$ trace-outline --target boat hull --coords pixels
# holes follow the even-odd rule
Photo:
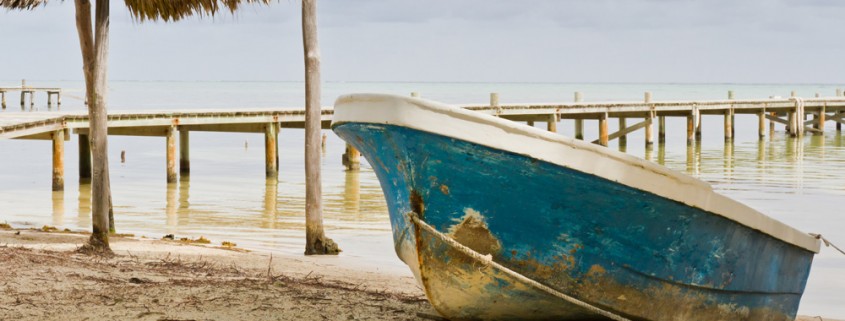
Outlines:
[[[603,178],[519,154],[406,127],[386,124],[347,122],[334,125],[334,132],[361,151],[377,173],[387,201],[398,256],[412,269],[435,308],[449,319],[536,319],[587,320],[604,318],[514,279],[490,266],[474,261],[415,226],[405,214],[413,212],[441,232],[511,270],[602,309],[636,320],[794,320],[812,261],[813,253],[713,213]]]

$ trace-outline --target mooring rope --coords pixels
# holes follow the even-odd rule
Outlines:
[[[492,260],[492,255],[484,255],[458,242],[452,238],[442,233],[422,220],[413,212],[408,212],[407,214],[413,223],[425,230],[431,233],[436,237],[466,255],[486,265],[490,265],[506,274],[535,288],[592,312],[618,321],[629,321],[631,320],[611,312],[601,309],[578,299],[565,294],[529,278],[498,263]]]
[[[827,247],[832,247],[845,256],[845,252],[820,234],[809,233],[809,234],[817,239],[821,240]]]

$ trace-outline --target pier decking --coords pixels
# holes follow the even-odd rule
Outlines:
[[[665,117],[684,117],[687,123],[686,134],[687,142],[691,144],[701,139],[701,119],[703,115],[718,115],[724,118],[724,135],[726,142],[733,139],[736,114],[756,115],[760,138],[767,136],[766,123],[768,119],[770,132],[774,130],[775,123],[784,124],[791,135],[801,137],[805,132],[824,133],[826,122],[835,122],[837,131],[845,121],[845,97],[840,96],[805,98],[796,97],[747,100],[735,100],[730,92],[727,100],[680,101],[652,101],[650,93],[645,93],[643,102],[583,102],[581,93],[575,93],[575,101],[570,103],[516,104],[499,104],[499,94],[490,94],[490,104],[464,105],[460,107],[516,121],[524,121],[532,125],[536,122],[545,122],[549,131],[557,132],[557,123],[563,119],[572,119],[575,123],[574,137],[584,140],[583,121],[587,119],[598,120],[599,137],[592,142],[606,146],[610,140],[617,139],[624,144],[628,134],[641,129],[645,130],[645,145],[654,143],[653,124],[658,123],[658,141],[666,141]],[[266,174],[269,178],[278,174],[277,140],[280,128],[304,128],[305,110],[297,108],[269,108],[262,109],[160,111],[111,111],[108,117],[109,135],[166,137],[167,182],[175,182],[178,178],[177,167],[183,175],[190,172],[189,145],[190,131],[258,133],[265,135]],[[69,140],[71,133],[78,135],[80,147],[80,178],[90,177],[90,151],[88,147],[88,114],[84,112],[0,112],[0,139],[40,139],[53,141],[53,190],[63,190],[64,141]],[[348,145],[342,161],[349,170],[359,168],[360,154]],[[322,109],[322,128],[329,128],[334,110],[330,107]],[[608,124],[611,117],[619,119],[619,131],[610,134]],[[627,125],[628,118],[640,120],[635,124]]]

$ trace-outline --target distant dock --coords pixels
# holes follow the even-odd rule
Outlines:
[[[29,95],[30,108],[35,105],[35,93],[41,91],[46,92],[47,95],[48,107],[52,107],[52,97],[56,96],[57,107],[61,107],[61,98],[62,90],[61,88],[43,87],[35,87],[27,86],[25,80],[22,80],[21,87],[0,87],[0,104],[3,110],[7,108],[6,92],[17,91],[21,92],[20,99],[21,110],[25,109],[26,96]]]
[[[791,136],[800,137],[808,133],[823,133],[827,122],[836,123],[836,130],[840,131],[845,121],[845,98],[840,90],[836,96],[805,98],[798,97],[739,100],[733,99],[733,92],[729,92],[727,100],[677,101],[652,101],[650,92],[645,93],[643,101],[633,102],[583,102],[581,93],[575,93],[573,102],[541,104],[499,104],[499,94],[490,94],[490,104],[466,105],[460,107],[516,121],[523,121],[533,126],[535,122],[546,122],[548,131],[557,132],[558,121],[571,118],[575,123],[574,137],[584,140],[584,119],[598,120],[599,137],[592,142],[605,146],[612,140],[619,139],[620,145],[627,144],[627,135],[641,129],[645,131],[645,146],[654,144],[654,123],[658,123],[657,140],[662,143],[666,135],[665,117],[681,117],[686,119],[686,138],[689,145],[701,140],[703,115],[724,117],[724,141],[733,141],[736,114],[756,115],[758,122],[758,132],[761,139],[773,133],[776,124],[785,125]],[[280,128],[304,128],[305,108],[271,108],[267,109],[155,111],[111,111],[108,116],[108,135],[165,137],[166,142],[167,182],[177,182],[178,173],[190,173],[190,132],[228,132],[265,134],[265,174],[270,177],[278,176],[278,136]],[[8,112],[0,113],[0,139],[36,139],[53,141],[53,190],[64,189],[64,143],[73,133],[79,136],[79,174],[82,179],[91,177],[88,113],[83,112]],[[361,155],[348,144],[342,163],[350,170],[358,169]],[[324,130],[330,127],[334,108],[324,107],[321,113],[321,123]],[[618,131],[610,133],[608,124],[611,117],[619,121]],[[628,119],[637,120],[635,124],[628,125]]]

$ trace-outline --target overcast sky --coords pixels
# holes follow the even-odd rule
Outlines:
[[[723,82],[746,83],[845,83],[845,0],[534,0],[528,1],[454,0],[320,0],[319,17],[324,81],[469,81],[492,82]],[[299,1],[283,0],[268,7],[250,6],[233,16],[228,14],[173,23],[137,23],[118,0],[112,7],[110,78],[122,80],[301,80],[303,76]],[[30,12],[0,12],[0,79],[81,79],[82,75],[72,1],[56,1]]]

